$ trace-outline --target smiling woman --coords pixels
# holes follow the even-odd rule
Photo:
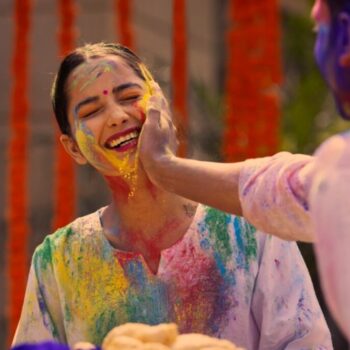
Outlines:
[[[62,132],[61,141],[67,152],[80,164],[90,163],[105,179],[112,193],[112,203],[89,215],[77,219],[46,238],[34,253],[21,317],[13,344],[33,341],[54,340],[71,345],[79,341],[87,341],[99,345],[106,334],[114,327],[129,322],[154,324],[175,322],[181,333],[197,332],[229,340],[247,349],[260,349],[331,348],[330,336],[317,300],[306,268],[295,243],[286,242],[259,232],[241,217],[237,217],[190,201],[154,185],[138,162],[139,139],[145,120],[149,121],[156,106],[164,117],[156,124],[159,128],[171,123],[168,108],[161,90],[139,58],[122,45],[100,43],[79,48],[65,58],[60,67],[52,92],[53,106],[58,123]],[[169,147],[177,142],[169,141]]]

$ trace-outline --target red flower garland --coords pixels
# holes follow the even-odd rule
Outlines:
[[[29,75],[28,71],[29,61],[29,40],[31,25],[31,14],[32,4],[31,0],[16,0],[14,4],[15,39],[12,60],[12,66],[13,84],[11,94],[11,105],[10,122],[11,136],[9,145],[8,174],[8,186],[9,190],[8,195],[8,263],[7,267],[8,277],[8,304],[9,324],[8,333],[9,339],[12,339],[20,316],[26,284],[28,268],[27,244],[29,237],[28,210],[27,185],[26,187],[28,163],[27,151],[28,147],[28,116],[29,112],[28,91],[28,79]]]
[[[73,160],[69,157],[63,148],[59,140],[60,133],[58,131],[56,137],[56,153],[55,172],[56,176],[55,181],[55,208],[53,222],[53,228],[55,229],[63,226],[70,222],[75,216],[76,191],[75,186],[75,168]],[[75,45],[76,33],[74,26],[76,15],[76,8],[74,0],[58,0],[59,12],[60,18],[58,34],[59,48],[59,54],[63,57],[73,50]]]
[[[280,112],[278,90],[278,85],[281,81],[281,62],[279,42],[280,37],[278,5],[277,0],[267,0],[263,1],[247,0],[242,7],[241,0],[230,0],[228,12],[230,27],[227,33],[227,57],[226,108],[226,122],[227,126],[225,130],[223,151],[227,161],[237,161],[252,157],[268,155],[276,152],[278,145],[279,124]]]
[[[124,45],[131,49],[134,49],[134,41],[133,32],[131,24],[131,19],[130,21],[131,16],[132,0],[115,0],[114,5],[115,3],[115,10],[117,21],[117,34],[119,34],[119,42]]]
[[[180,130],[186,131],[188,126],[187,103],[188,90],[187,71],[187,52],[186,29],[186,4],[185,0],[173,0],[173,51],[172,74],[173,89],[172,94],[172,106],[173,108],[175,121],[178,122]],[[178,153],[181,157],[186,155],[186,140],[181,140]],[[185,138],[185,131],[180,137]]]

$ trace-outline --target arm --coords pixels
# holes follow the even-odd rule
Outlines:
[[[294,155],[284,152],[271,157],[250,160],[245,162],[233,163],[220,163],[206,162],[180,158],[175,156],[176,142],[175,130],[168,113],[167,109],[162,107],[165,103],[160,102],[165,98],[154,95],[149,101],[146,120],[141,133],[139,145],[140,159],[144,168],[152,182],[164,189],[190,199],[236,215],[243,215],[251,223],[259,229],[285,239],[294,240],[313,241],[311,222],[305,197],[307,190],[304,186],[308,177],[301,174],[307,173],[308,164],[312,162],[312,158],[304,155]]]
[[[56,288],[56,284],[54,278],[54,274],[50,264],[43,262],[43,256],[39,255],[37,250],[34,254],[32,263],[29,274],[21,315],[13,341],[12,346],[24,343],[45,341],[50,340],[65,342],[66,340],[64,336],[63,324],[61,314],[59,297]],[[44,263],[47,267],[46,271],[41,271],[40,267]],[[49,245],[48,240],[45,240],[43,244]]]
[[[257,325],[260,330],[260,340],[258,350],[275,350],[279,349],[292,350],[302,349],[327,350],[333,349],[330,334],[316,297],[308,271],[295,242],[286,242],[275,237],[267,236],[263,245],[260,265],[252,301],[253,314]]]
[[[350,203],[350,134],[333,137],[323,144],[316,154],[316,173],[311,190],[310,202],[312,217],[315,228],[316,240],[315,249],[321,281],[326,300],[334,317],[346,336],[350,340],[350,310],[348,304],[350,289],[350,257],[349,253],[350,241],[350,217],[349,213]]]

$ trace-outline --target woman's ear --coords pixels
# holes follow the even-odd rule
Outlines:
[[[68,154],[75,160],[78,164],[83,165],[87,163],[87,161],[83,154],[81,152],[75,140],[71,137],[63,133],[60,137],[60,141],[63,146]]]
[[[341,53],[339,59],[339,64],[343,67],[350,67],[350,17],[349,13],[345,12],[340,12],[338,16],[338,20],[339,30],[338,34],[341,47]]]

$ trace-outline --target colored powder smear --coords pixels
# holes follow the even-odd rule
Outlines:
[[[47,330],[56,336],[62,327],[56,328],[55,324],[64,326],[66,339],[71,339],[76,331],[86,334],[86,340],[96,344],[101,344],[103,338],[112,327],[128,322],[142,322],[150,324],[157,324],[165,322],[176,322],[181,332],[195,332],[217,335],[228,322],[232,311],[243,304],[245,296],[248,295],[245,304],[250,305],[249,297],[253,289],[253,276],[249,270],[250,260],[256,259],[257,249],[253,228],[243,220],[211,208],[203,207],[193,227],[180,242],[163,252],[157,274],[153,274],[140,254],[132,252],[124,252],[113,249],[105,238],[96,213],[83,218],[47,237],[35,254],[34,265],[39,284],[33,295],[33,306],[38,299]],[[57,309],[56,300],[60,301],[59,316],[48,312]],[[203,250],[201,240],[206,240],[207,243]]]
[[[110,150],[100,146],[92,133],[86,125],[84,121],[79,118],[75,112],[75,126],[76,130],[75,137],[82,152],[89,162],[100,171],[106,174],[111,175],[110,167],[116,170],[116,175],[122,177],[130,185],[129,198],[134,196],[137,183],[138,166],[139,162],[138,160],[139,154],[138,147],[133,159],[131,159],[130,154],[126,154],[122,159],[117,157],[115,150]],[[146,90],[139,104],[142,114],[145,115],[146,107],[149,99],[152,95],[153,91],[152,84],[153,79],[152,76],[144,64],[140,64],[139,67],[145,79]],[[85,73],[91,75],[96,69],[96,67],[100,68],[97,74],[95,74],[84,83],[80,89],[82,91],[104,73],[113,71],[114,67],[113,62],[101,62]],[[79,78],[72,83],[72,87],[76,87]]]

